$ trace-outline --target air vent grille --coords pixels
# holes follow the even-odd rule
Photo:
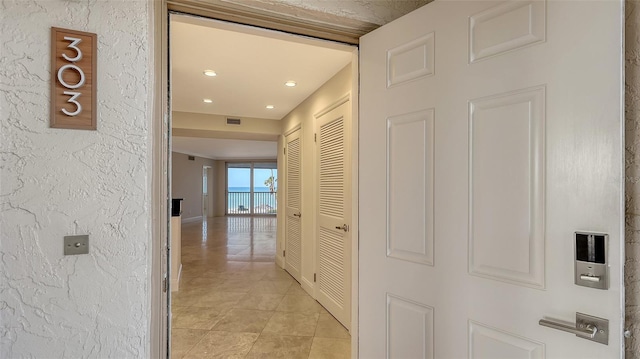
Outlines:
[[[195,157],[193,156],[188,156],[188,160],[191,161],[195,161]]]
[[[241,119],[237,118],[227,118],[227,125],[241,125]]]

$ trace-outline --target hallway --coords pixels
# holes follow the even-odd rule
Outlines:
[[[215,217],[203,222],[184,223],[182,227],[182,258],[183,268],[180,290],[172,293],[172,358],[350,358],[350,335],[327,311],[305,292],[291,276],[275,264],[276,240],[276,217]]]

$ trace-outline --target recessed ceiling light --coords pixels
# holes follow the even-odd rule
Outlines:
[[[207,98],[203,99],[203,102],[206,103],[212,103],[213,101],[212,99],[208,99]]]
[[[202,73],[204,73],[204,75],[211,77],[217,76],[217,73],[215,71],[211,70],[206,70]]]
[[[276,107],[273,105],[268,105],[267,104],[266,109],[273,109]]]
[[[288,81],[284,83],[286,84],[285,85],[289,87],[294,87],[298,84],[294,81]]]

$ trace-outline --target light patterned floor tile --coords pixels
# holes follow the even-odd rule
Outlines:
[[[217,217],[208,219],[206,225],[194,222],[183,225],[182,250],[183,273],[179,292],[172,292],[173,317],[172,332],[172,359],[237,358],[323,358],[350,358],[350,337],[348,331],[307,293],[301,287],[290,275],[275,264],[275,241],[276,219],[271,217]]]
[[[241,332],[261,333],[273,314],[271,311],[249,310],[245,309],[232,309],[224,315],[212,329],[218,331]]]
[[[313,338],[309,337],[284,336],[274,335],[267,335],[263,334],[258,339],[249,353],[246,358],[291,359],[306,359],[309,355]]]
[[[316,328],[319,315],[318,313],[299,313],[275,312],[267,324],[263,331],[264,334],[272,334],[296,336],[313,336]]]
[[[319,313],[323,313],[324,309],[316,300],[311,297],[307,295],[300,296],[296,295],[286,295],[282,300],[278,307],[277,307],[276,311],[291,312]]]
[[[322,338],[314,337],[309,357],[309,359],[350,359],[351,350],[350,339],[344,339]]]
[[[188,307],[188,308],[182,311],[177,315],[175,317],[172,324],[174,328],[201,329],[210,330],[221,318],[221,313],[215,309],[211,308]]]
[[[215,358],[236,359],[244,358],[251,349],[259,335],[255,333],[236,333],[228,332],[210,331],[183,357],[186,359],[211,359]]]
[[[183,329],[172,329],[171,346],[171,359],[180,359],[204,337],[208,332],[205,330]]]
[[[321,313],[319,318],[318,323],[315,334],[316,337],[329,338],[349,339],[350,335],[348,331],[330,314],[325,313]]]
[[[278,306],[284,297],[283,295],[277,294],[272,294],[264,293],[256,294],[250,293],[246,295],[236,303],[235,308],[274,311]]]

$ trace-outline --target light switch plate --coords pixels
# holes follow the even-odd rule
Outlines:
[[[64,236],[64,255],[68,255],[89,254],[89,235],[75,235],[73,236]]]

